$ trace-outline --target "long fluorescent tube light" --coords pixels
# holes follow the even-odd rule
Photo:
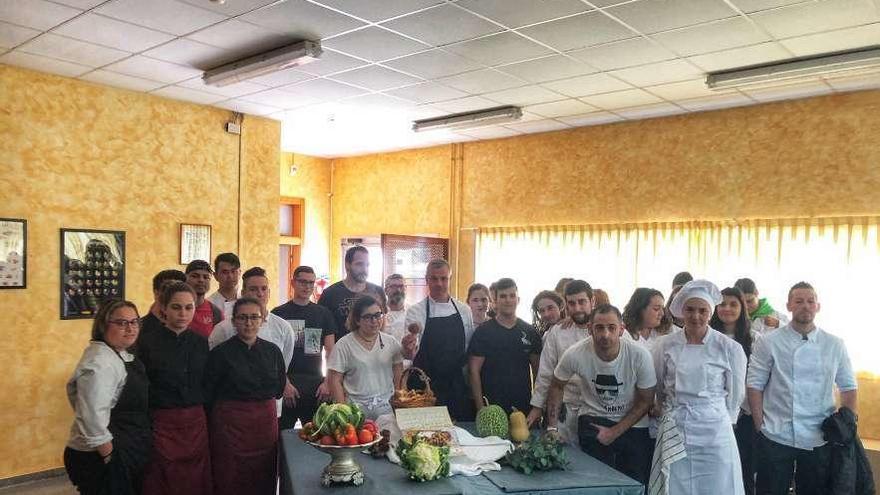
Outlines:
[[[464,129],[484,126],[494,124],[516,121],[522,117],[522,111],[520,107],[512,106],[501,106],[478,111],[452,114],[444,116],[414,121],[412,128],[414,132],[420,132],[441,129]]]
[[[213,86],[221,87],[292,67],[306,64],[317,60],[323,52],[319,41],[301,41],[232,62],[204,72],[202,77],[205,84]]]
[[[815,56],[792,59],[788,61],[765,64],[709,73],[706,79],[706,85],[711,89],[718,89],[743,86],[803,77],[813,75],[819,75],[864,68],[875,67],[880,68],[880,46],[873,46],[862,49],[831,53]]]

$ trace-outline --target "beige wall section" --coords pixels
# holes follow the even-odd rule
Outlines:
[[[145,313],[152,298],[150,286],[152,275],[160,269],[178,268],[179,222],[213,224],[213,253],[237,250],[238,138],[222,131],[230,111],[184,103],[0,65],[0,216],[28,219],[28,288],[0,291],[0,309],[6,331],[0,341],[0,355],[7,365],[0,378],[0,479],[59,467],[72,416],[63,388],[89,337],[91,320],[59,320],[59,227],[126,230],[126,295]],[[243,135],[242,257],[245,265],[262,264],[273,274],[277,271],[277,253],[265,247],[276,243],[277,215],[279,123],[246,116]]]
[[[303,241],[301,259],[302,263],[313,267],[319,277],[330,275],[330,199],[331,177],[331,160],[284,152],[280,156],[281,196],[304,198],[305,223],[305,233]],[[290,167],[295,164],[297,168],[295,175],[290,176]]]

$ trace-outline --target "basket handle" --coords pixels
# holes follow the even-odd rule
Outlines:
[[[403,371],[401,378],[401,384],[404,388],[408,389],[408,379],[411,373],[413,372],[417,373],[419,377],[425,385],[425,393],[427,394],[434,395],[430,385],[430,379],[424,371],[417,367],[413,366]]]

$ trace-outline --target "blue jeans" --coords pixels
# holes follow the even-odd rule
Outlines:
[[[830,448],[827,444],[810,450],[800,449],[780,444],[768,439],[758,432],[755,449],[757,469],[756,489],[758,495],[788,495],[791,484],[791,478],[795,476],[795,490],[798,495],[823,495],[827,493],[827,487],[829,480]]]

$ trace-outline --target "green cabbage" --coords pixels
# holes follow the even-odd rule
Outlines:
[[[448,476],[449,472],[449,446],[437,447],[420,438],[416,438],[410,444],[404,439],[399,440],[396,452],[401,461],[401,466],[407,471],[410,478],[417,481],[428,481]]]

